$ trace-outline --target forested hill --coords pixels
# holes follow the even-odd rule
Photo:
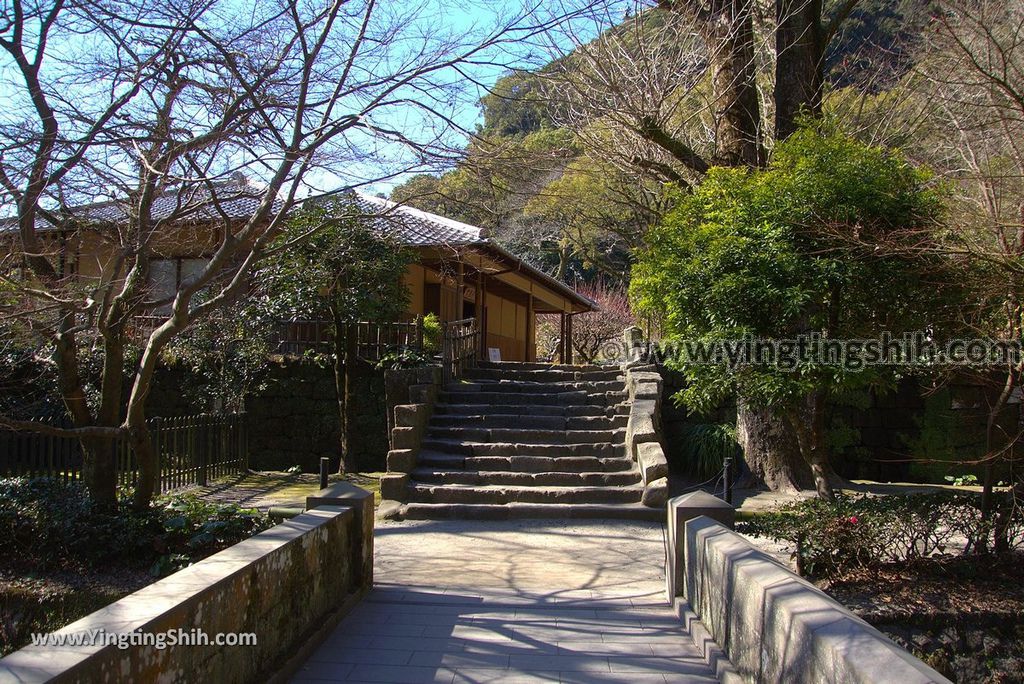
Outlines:
[[[645,231],[673,201],[668,183],[640,177],[595,148],[594,141],[615,145],[614,130],[606,125],[607,115],[595,114],[584,120],[580,103],[566,96],[559,75],[587,68],[574,52],[534,72],[520,72],[503,77],[480,102],[482,123],[463,151],[461,161],[446,174],[415,176],[392,190],[394,200],[489,229],[494,238],[543,269],[563,279],[628,280],[631,249],[640,244]],[[851,88],[866,92],[879,92],[898,82],[910,68],[917,38],[928,20],[929,0],[861,0],[832,42],[827,57],[827,76],[832,89]],[[610,30],[641,55],[701,68],[698,45],[653,45],[658,42],[679,41],[683,33],[672,30],[667,12],[651,10]],[[685,98],[693,95],[680,96],[677,118],[681,127],[701,118],[688,113],[700,107],[697,100],[688,111]],[[693,90],[700,93],[699,78]]]

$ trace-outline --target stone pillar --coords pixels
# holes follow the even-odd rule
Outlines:
[[[685,583],[685,569],[684,565],[685,547],[685,525],[687,521],[704,515],[731,529],[735,526],[735,508],[726,502],[706,492],[697,491],[669,499],[667,506],[667,525],[666,590],[668,602],[672,603],[676,597],[684,595]]]

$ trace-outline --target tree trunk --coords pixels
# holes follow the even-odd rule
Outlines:
[[[829,461],[826,437],[825,406],[825,394],[823,390],[818,389],[809,393],[800,409],[790,414],[790,419],[798,440],[801,456],[808,465],[813,479],[815,491],[820,498],[834,499],[835,495],[832,483],[839,480]]]
[[[711,0],[709,9],[703,11],[706,15],[699,25],[701,33],[707,45],[713,82],[717,148],[714,162],[719,165],[756,167],[764,162],[760,106],[757,92],[752,8],[753,0]]]
[[[353,424],[351,417],[352,396],[353,392],[352,367],[356,362],[357,350],[356,326],[347,323],[336,308],[331,305],[331,312],[334,324],[334,378],[339,412],[340,440],[341,451],[339,461],[339,473],[343,474],[357,471],[358,465],[352,451],[353,437]]]
[[[118,504],[116,486],[116,443],[115,439],[91,438],[84,438],[80,440],[83,453],[83,467],[82,474],[89,496],[98,507],[104,510],[116,510]]]
[[[1009,399],[1016,384],[1016,375],[1011,367],[1008,371],[1002,388],[994,403],[989,407],[986,424],[986,459],[983,467],[982,484],[981,509],[982,519],[992,525],[995,514],[995,502],[994,489],[996,478],[996,459],[995,454],[1004,447],[997,444],[996,433],[999,426],[999,418]],[[983,536],[976,540],[974,552],[983,553],[988,552],[988,536]]]
[[[146,511],[150,506],[154,496],[158,493],[159,475],[160,466],[159,461],[159,455],[153,447],[151,435],[147,424],[145,414],[135,416],[128,429],[129,444],[137,460],[138,468],[138,480],[134,491],[133,506],[138,511]]]
[[[356,363],[359,363],[358,358],[356,338],[357,330],[355,325],[350,325],[346,337],[346,357],[344,367],[344,404],[345,408],[342,429],[344,445],[342,459],[344,472],[359,472],[358,460],[353,450],[355,442],[355,434],[353,416],[353,409],[355,402],[354,379]]]
[[[751,481],[739,484],[753,486],[764,486],[773,491],[793,493],[811,487],[814,482],[810,469],[801,455],[797,437],[790,422],[778,408],[753,407],[740,398],[737,403],[737,439],[743,449],[745,461],[750,472]]]
[[[802,112],[815,116],[820,114],[822,101],[824,49],[825,35],[821,25],[822,13],[822,0],[776,0],[776,60],[774,98],[775,110],[775,139],[783,140],[797,130],[797,119]]]

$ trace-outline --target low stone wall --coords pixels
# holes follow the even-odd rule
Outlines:
[[[904,650],[866,622],[727,528],[706,515],[692,518],[678,514],[669,516],[669,538],[683,541],[669,546],[670,577],[682,561],[682,596],[672,597],[709,661],[715,664],[722,681],[765,682],[897,682],[911,684],[949,681]],[[684,558],[677,557],[681,545]]]
[[[627,452],[638,464],[644,486],[642,502],[649,507],[665,507],[668,495],[668,466],[663,447],[660,421],[662,396],[662,378],[652,365],[626,365],[624,369],[626,387],[630,407],[625,440]]]
[[[29,646],[0,660],[0,682],[144,682],[203,681],[223,683],[265,681],[282,667],[327,624],[333,624],[365,594],[372,582],[372,497],[367,496],[351,498],[341,506],[325,506],[309,511],[182,570],[57,631],[56,635],[126,635],[133,632],[147,643],[120,648],[117,644]],[[212,641],[217,634],[255,634],[256,645],[217,646]],[[195,635],[199,629],[212,643],[197,646],[170,644],[171,635]],[[371,570],[368,574],[363,558],[369,551]],[[157,640],[163,638],[165,648],[158,648]]]

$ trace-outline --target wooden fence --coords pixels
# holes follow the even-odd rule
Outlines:
[[[474,366],[478,357],[480,348],[480,335],[476,325],[476,320],[471,318],[448,322],[444,326],[442,346],[442,365],[444,382],[447,383],[462,376],[464,369]]]
[[[247,470],[247,434],[245,413],[233,414],[206,414],[169,418],[153,418],[148,421],[154,446],[160,460],[159,493],[193,485],[204,485],[210,480]],[[79,480],[82,476],[82,450],[77,438],[39,434],[25,431],[0,431],[0,477],[54,477],[66,481]],[[116,464],[118,485],[129,486],[136,481],[138,472],[136,460],[129,447],[127,440],[122,438],[116,442]]]
[[[423,328],[422,319],[413,321],[373,322],[360,321],[350,326],[355,331],[357,356],[367,361],[376,362],[389,352],[405,349],[423,349]],[[280,324],[278,336],[278,352],[284,354],[301,354],[307,351],[322,353],[334,353],[333,325],[330,321],[314,320],[294,320]]]

